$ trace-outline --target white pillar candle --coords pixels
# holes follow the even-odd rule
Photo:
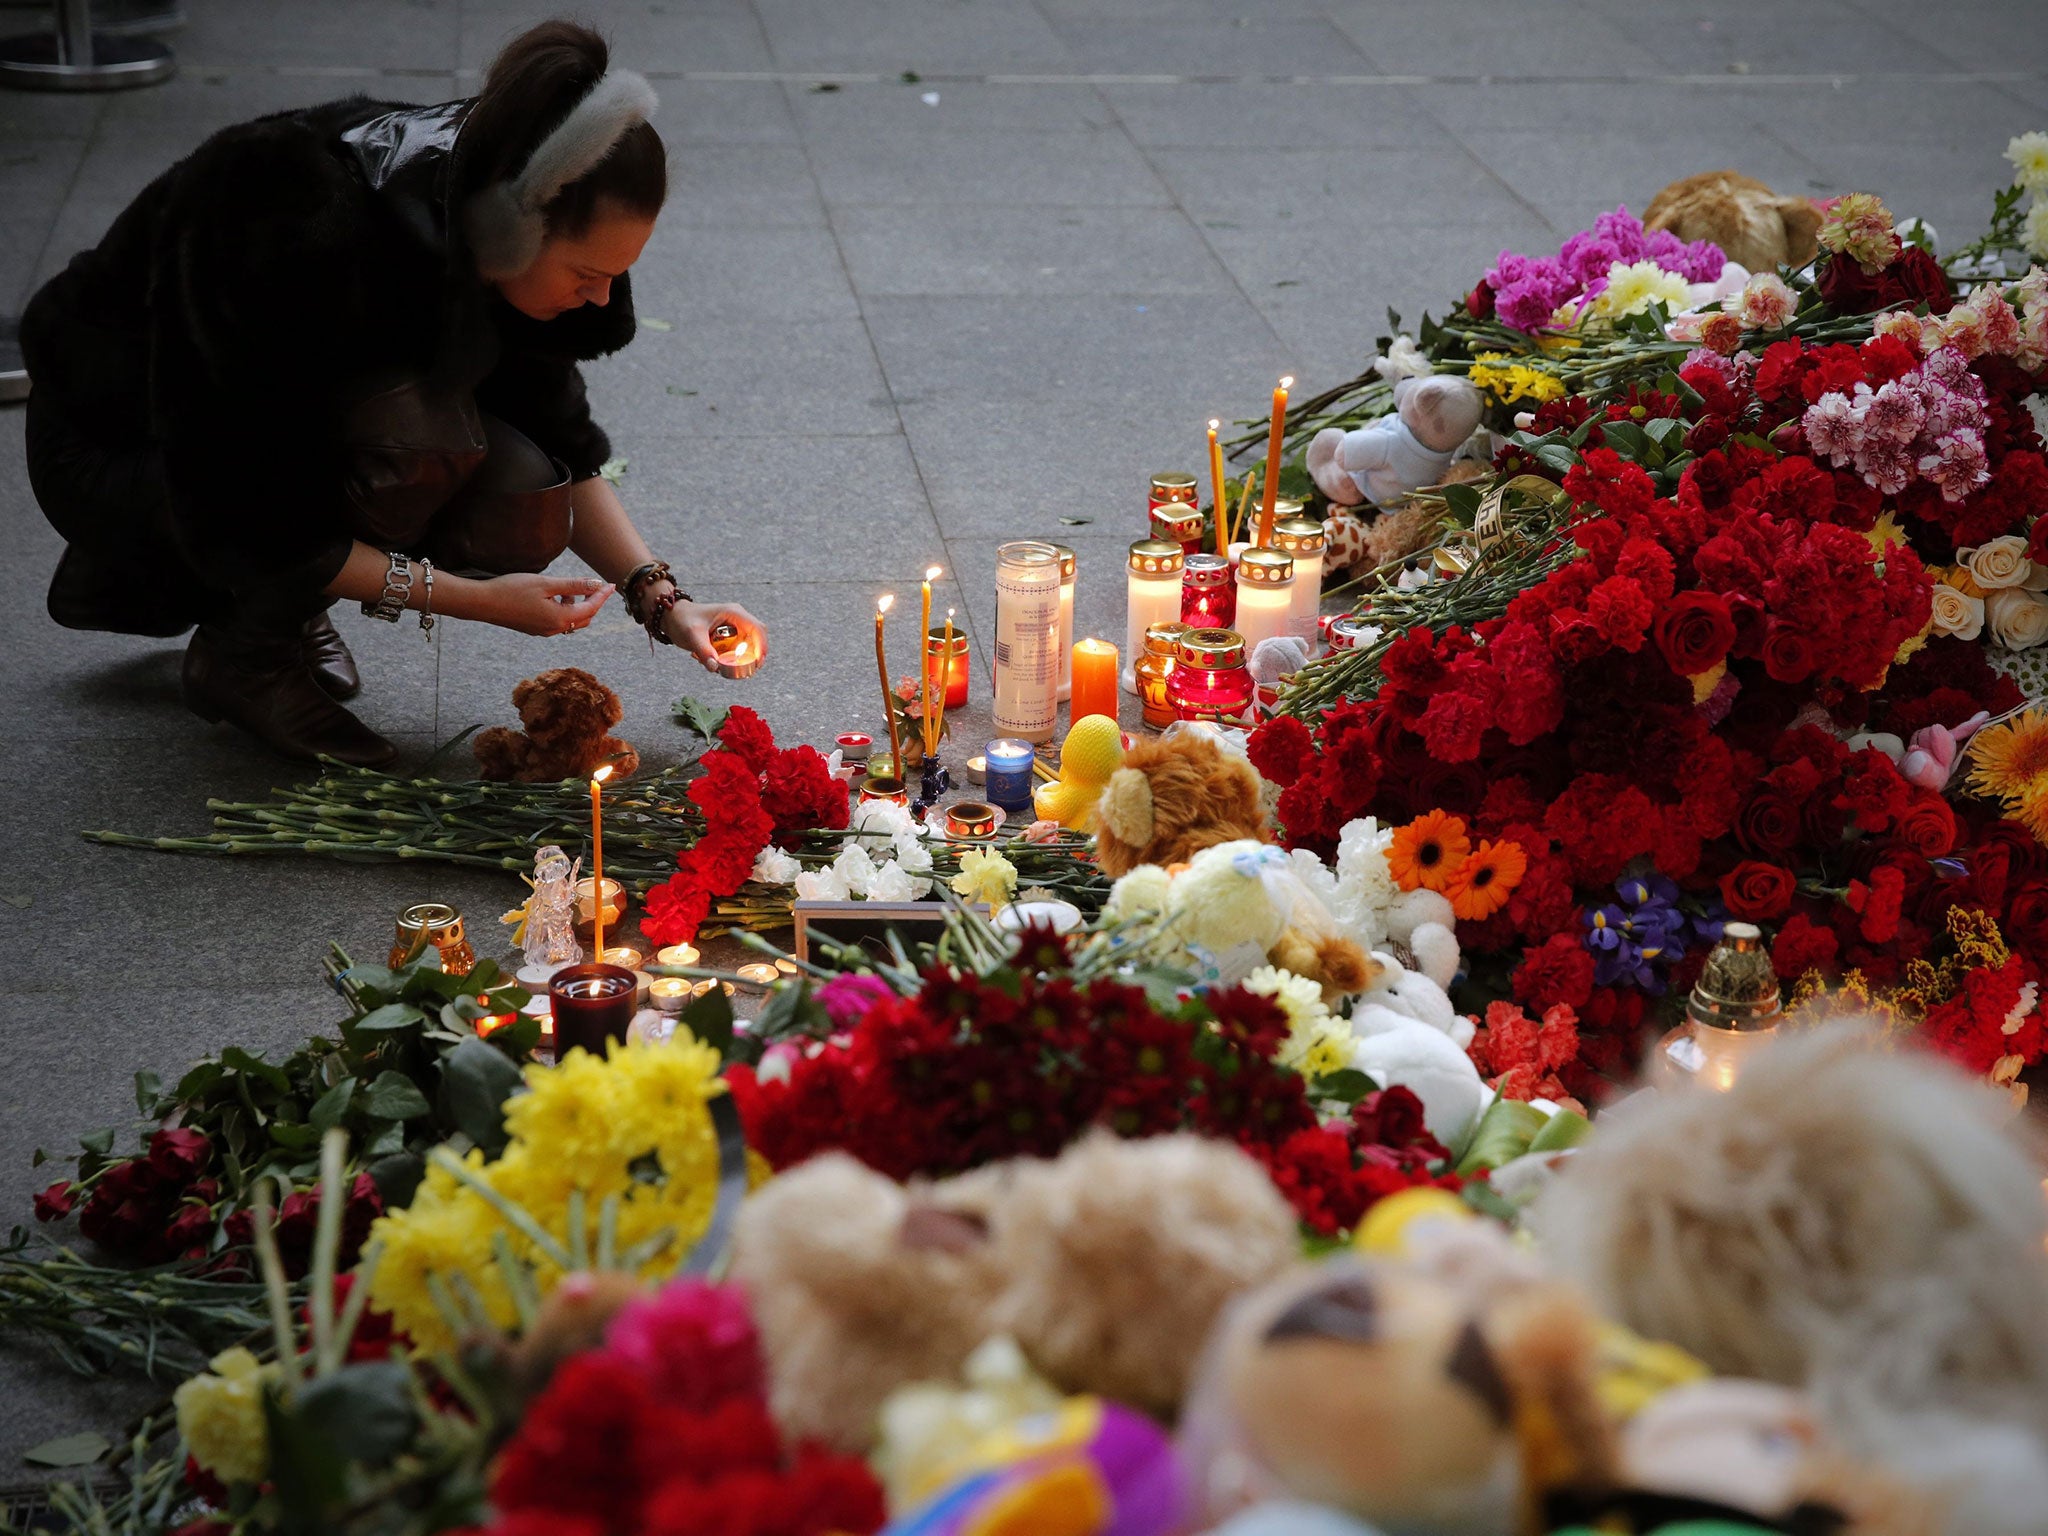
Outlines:
[[[1319,624],[1325,538],[1323,524],[1311,518],[1297,517],[1275,523],[1275,548],[1294,557],[1291,617],[1291,632],[1309,645],[1312,653],[1320,641]]]
[[[1016,541],[998,548],[993,721],[999,733],[1034,743],[1050,742],[1056,726],[1059,671],[1060,559],[1052,544],[1036,541]]]
[[[1177,621],[1180,615],[1181,590],[1184,556],[1179,545],[1165,540],[1142,540],[1130,545],[1127,563],[1127,639],[1122,654],[1127,663],[1120,674],[1120,684],[1125,693],[1139,693],[1134,671],[1136,659],[1144,655],[1147,630],[1154,624]]]
[[[1059,626],[1057,643],[1059,658],[1057,698],[1064,703],[1070,698],[1072,684],[1071,657],[1077,557],[1074,550],[1068,546],[1052,544],[1060,559]]]
[[[1235,631],[1243,637],[1247,658],[1251,658],[1262,639],[1291,634],[1294,575],[1292,556],[1276,549],[1251,549],[1239,559]]]

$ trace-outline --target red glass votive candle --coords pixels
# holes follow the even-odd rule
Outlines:
[[[637,982],[633,972],[617,966],[598,963],[567,967],[555,973],[548,984],[553,1015],[556,1057],[559,1061],[571,1049],[579,1046],[594,1055],[604,1056],[608,1039],[624,1040],[636,1006]]]
[[[952,632],[950,653],[946,652],[947,643],[945,626],[934,626],[927,634],[925,650],[927,684],[937,685],[943,669],[944,681],[944,707],[949,710],[961,708],[967,704],[969,696],[970,661],[968,636],[956,627]]]
[[[1177,717],[1184,720],[1218,721],[1247,715],[1253,694],[1252,679],[1246,666],[1243,637],[1225,628],[1193,629],[1181,638],[1175,666],[1166,683]]]
[[[1185,558],[1182,574],[1181,622],[1195,629],[1228,629],[1233,627],[1236,615],[1236,595],[1235,574],[1229,559],[1212,553],[1191,553]]]

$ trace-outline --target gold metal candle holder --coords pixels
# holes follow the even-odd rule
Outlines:
[[[949,838],[973,840],[993,836],[1002,823],[1003,815],[995,806],[986,803],[962,801],[948,807],[946,815],[946,833]]]
[[[439,956],[441,969],[451,975],[467,975],[477,964],[477,954],[466,938],[462,916],[456,908],[445,902],[431,901],[410,905],[398,916],[395,937],[388,963],[394,969],[414,958],[427,946],[433,947]]]
[[[1732,1087],[1748,1057],[1775,1037],[1782,1007],[1779,980],[1758,926],[1733,920],[1724,925],[1722,939],[1710,953],[1686,1005],[1686,1020],[1660,1041],[1655,1054],[1655,1070],[1667,1081],[1695,1081],[1719,1091]]]
[[[907,787],[901,779],[887,775],[878,775],[870,773],[861,789],[860,796],[862,803],[883,800],[907,806],[909,802]]]

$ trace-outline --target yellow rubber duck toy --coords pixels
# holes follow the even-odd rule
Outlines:
[[[1122,736],[1118,722],[1106,715],[1088,715],[1071,728],[1061,751],[1061,777],[1034,790],[1034,805],[1037,817],[1083,833],[1094,831],[1095,811],[1110,778],[1123,761]]]

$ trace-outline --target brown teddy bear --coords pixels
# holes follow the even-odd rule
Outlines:
[[[472,747],[483,780],[539,783],[587,777],[603,764],[612,764],[615,778],[630,775],[640,763],[633,745],[607,733],[622,719],[623,709],[616,695],[591,674],[576,668],[555,668],[517,684],[511,697],[525,730],[493,726],[475,736]]]
[[[1816,256],[1821,213],[1809,199],[1775,194],[1766,184],[1729,169],[1693,175],[1667,185],[1651,201],[1643,217],[1646,229],[1668,231],[1687,241],[1708,240],[1719,246],[1727,258],[1753,271],[1771,271],[1781,266],[1803,266]]]
[[[1186,1134],[1127,1141],[1096,1131],[1052,1160],[1018,1159],[934,1183],[900,1184],[842,1154],[825,1154],[777,1176],[746,1201],[737,1220],[731,1274],[750,1296],[769,1358],[773,1406],[791,1436],[819,1438],[850,1452],[874,1445],[882,1403],[898,1386],[957,1379],[971,1352],[1000,1333],[1013,1337],[1032,1366],[1065,1391],[1099,1393],[1165,1417],[1177,1412],[1208,1329],[1230,1297],[1283,1271],[1299,1251],[1294,1212],[1259,1165],[1235,1146]]]
[[[1110,776],[1096,812],[1097,858],[1103,872],[1115,879],[1146,863],[1169,868],[1218,843],[1248,839],[1264,842],[1272,840],[1262,802],[1261,781],[1248,762],[1199,733],[1182,732],[1170,738],[1140,738],[1125,755],[1121,766]]]

